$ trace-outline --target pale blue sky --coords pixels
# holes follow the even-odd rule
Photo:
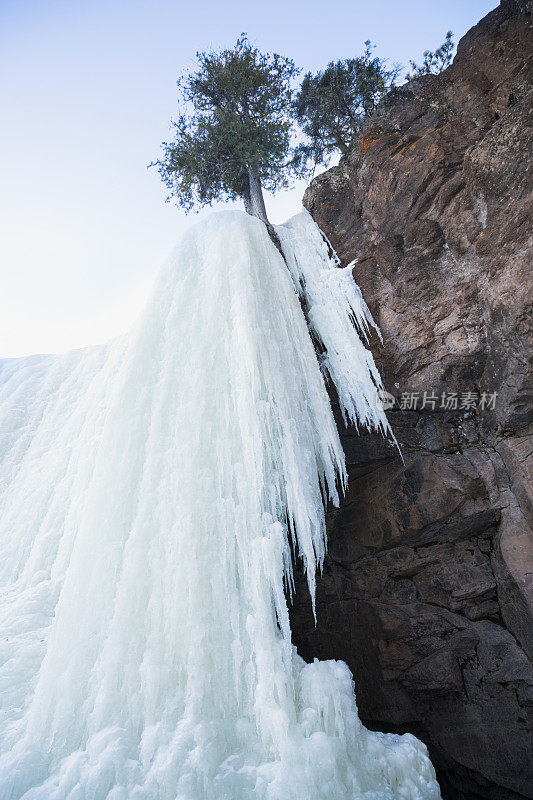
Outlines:
[[[291,56],[304,70],[322,68],[329,60],[361,54],[363,40],[372,39],[380,56],[407,64],[409,57],[419,59],[423,49],[438,47],[450,27],[458,38],[498,3],[494,0],[452,0],[447,2],[343,0],[300,2],[187,2],[119,0],[0,0],[0,187],[0,356],[62,351],[104,340],[124,330],[137,315],[156,269],[185,228],[197,219],[163,202],[165,193],[156,171],[145,168],[159,153],[159,143],[169,136],[169,121],[176,109],[176,78],[183,70],[193,67],[195,50],[232,45],[242,30],[261,48]],[[303,185],[267,201],[272,219],[279,222],[299,210]]]

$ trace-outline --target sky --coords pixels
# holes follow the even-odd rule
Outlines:
[[[102,342],[125,331],[141,311],[157,270],[185,229],[208,212],[190,215],[165,202],[166,191],[155,169],[146,166],[160,155],[160,143],[171,135],[169,124],[177,109],[177,77],[195,66],[195,51],[232,46],[242,31],[261,49],[291,56],[304,71],[322,69],[330,60],[359,55],[367,38],[374,42],[377,56],[405,64],[440,45],[448,28],[453,30],[456,40],[497,4],[496,0],[421,1],[367,0],[220,2],[165,0],[0,0],[0,304],[0,357],[55,352]],[[280,222],[299,211],[305,185],[300,182],[291,190],[266,199],[271,221]]]

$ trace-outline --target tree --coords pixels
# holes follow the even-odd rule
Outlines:
[[[156,164],[162,179],[170,191],[169,199],[173,198],[188,211],[198,205],[208,205],[218,199],[243,199],[246,211],[268,223],[261,186],[271,191],[286,186],[292,168],[289,157],[292,122],[290,112],[292,100],[291,82],[298,72],[293,61],[276,54],[263,54],[249,43],[246,34],[242,34],[233,49],[197,53],[199,69],[180,78],[178,86],[187,108],[174,123],[175,135],[173,142],[163,142],[164,155]]]
[[[306,74],[294,103],[295,116],[308,140],[297,147],[293,163],[300,171],[308,164],[312,169],[319,163],[328,161],[331,154],[336,151],[346,154],[359,135],[363,120],[374,113],[377,103],[394,85],[401,68],[397,64],[388,69],[385,61],[372,55],[373,48],[370,41],[366,41],[363,55],[357,58],[347,59],[329,63],[324,71]]]
[[[407,80],[424,75],[433,74],[438,74],[444,70],[451,62],[454,48],[453,35],[453,31],[447,31],[443,44],[433,52],[428,50],[424,51],[422,65],[417,65],[415,61],[410,60],[410,65],[413,72],[406,76]]]

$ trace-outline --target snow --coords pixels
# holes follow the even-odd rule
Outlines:
[[[312,327],[325,349],[321,366],[335,383],[347,417],[387,431],[385,416],[371,402],[380,378],[354,327],[364,332],[369,314],[349,274],[336,270],[318,230],[306,213],[278,228],[290,272],[259,221],[239,212],[216,213],[189,231],[164,269],[145,312],[133,332],[105,346],[76,351],[61,357],[41,356],[0,362],[0,798],[11,800],[437,800],[439,792],[425,747],[413,737],[367,732],[359,722],[351,674],[343,662],[303,662],[292,644],[284,586],[291,583],[292,550],[304,559],[311,596],[326,549],[323,494],[338,503],[338,485],[345,480],[344,458],[324,382],[295,286],[300,293]]]

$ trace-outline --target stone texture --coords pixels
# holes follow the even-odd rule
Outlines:
[[[446,798],[505,800],[533,797],[532,709],[533,705],[533,550],[531,334],[531,3],[506,0],[461,39],[454,64],[440,76],[419,78],[387,97],[359,145],[339,166],[314,179],[303,200],[345,265],[357,258],[353,273],[383,333],[383,345],[373,342],[373,350],[390,393],[432,392],[439,398],[436,409],[391,410],[390,418],[403,455],[374,434],[343,433],[350,478],[348,493],[341,507],[328,512],[329,553],[317,597],[318,624],[315,628],[302,580],[291,615],[296,643],[304,658],[342,658],[353,670],[361,716],[373,728],[413,732],[428,743]],[[439,409],[441,392],[498,392],[495,409]]]

